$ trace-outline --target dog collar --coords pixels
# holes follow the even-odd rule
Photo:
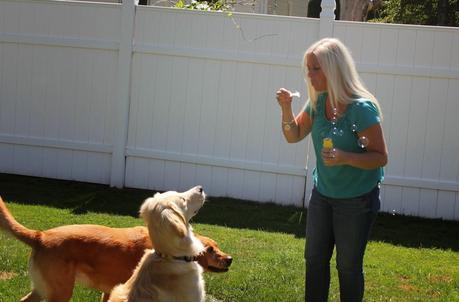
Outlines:
[[[197,261],[199,257],[195,256],[172,256],[161,253],[157,251],[155,251],[155,254],[159,257],[163,259],[172,260],[179,260],[187,262]]]

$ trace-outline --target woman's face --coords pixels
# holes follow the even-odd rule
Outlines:
[[[327,80],[315,55],[315,54],[311,53],[307,55],[306,60],[306,64],[307,76],[309,77],[311,84],[317,92],[318,91],[323,91],[327,90]]]

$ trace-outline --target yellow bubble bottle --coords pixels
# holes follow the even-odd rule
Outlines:
[[[333,147],[333,142],[331,138],[324,138],[323,141],[323,148],[328,149],[332,149]]]

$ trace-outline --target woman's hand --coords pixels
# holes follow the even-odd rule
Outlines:
[[[345,160],[347,152],[334,148],[323,148],[321,152],[321,155],[325,166],[336,166],[340,165],[345,164]]]
[[[276,93],[276,98],[278,102],[279,105],[283,108],[289,108],[291,105],[292,99],[293,99],[291,91],[288,90],[284,88],[280,88]]]

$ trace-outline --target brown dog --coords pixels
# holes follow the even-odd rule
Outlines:
[[[20,300],[29,302],[45,300],[49,302],[66,302],[70,300],[76,282],[103,292],[102,300],[107,301],[110,292],[114,286],[128,280],[146,250],[153,247],[146,227],[140,226],[129,228],[112,228],[96,225],[70,225],[58,227],[44,231],[31,230],[16,222],[0,197],[0,227],[31,247],[32,251],[29,261],[29,274],[32,280],[33,288],[31,292]],[[202,242],[205,248],[204,253],[199,256],[198,262],[206,271],[219,272],[227,271],[232,261],[231,257],[221,251],[212,239],[197,235],[198,239]]]

